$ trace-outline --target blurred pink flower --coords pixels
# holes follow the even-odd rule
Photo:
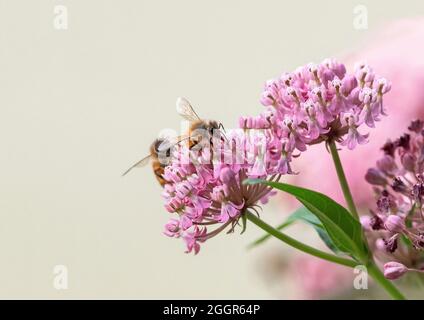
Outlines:
[[[388,117],[384,117],[369,137],[369,144],[360,146],[353,152],[341,150],[341,156],[354,197],[359,207],[365,208],[374,202],[372,190],[365,181],[364,177],[368,168],[372,167],[379,156],[381,147],[389,137],[395,139],[414,118],[424,117],[424,44],[424,18],[397,21],[386,26],[371,37],[364,48],[359,48],[344,58],[349,69],[353,69],[353,61],[363,61],[373,66],[384,77],[392,80],[392,89],[385,97],[385,103]],[[344,203],[334,168],[329,155],[322,144],[308,148],[310,149],[292,165],[294,170],[301,173],[291,178],[292,183],[317,190],[333,197],[340,202]]]
[[[354,275],[352,269],[351,269],[316,258],[302,255],[293,260],[289,271],[295,276],[295,280],[300,290],[300,299],[317,299],[328,298],[344,291],[349,290],[352,286]]]

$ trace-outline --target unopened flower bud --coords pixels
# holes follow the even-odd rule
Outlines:
[[[381,159],[377,161],[377,168],[385,173],[392,174],[396,173],[397,167],[396,163],[393,157],[389,155],[383,155],[385,156]]]
[[[408,268],[402,264],[397,262],[389,262],[384,265],[384,275],[387,279],[391,280],[395,280],[401,277],[407,272],[408,272]]]
[[[384,175],[380,170],[373,168],[370,169],[369,168],[365,176],[366,181],[373,185],[378,185],[385,186],[387,183],[386,177]]]
[[[413,154],[409,153],[405,153],[401,158],[401,162],[403,166],[406,170],[411,172],[415,172],[416,162],[417,159],[416,158]]]
[[[176,219],[172,219],[165,225],[164,230],[164,234],[170,237],[178,237],[179,229],[180,231],[179,221]]]

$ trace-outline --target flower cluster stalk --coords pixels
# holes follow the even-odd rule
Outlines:
[[[303,252],[322,259],[345,266],[353,268],[359,264],[353,260],[341,257],[331,254],[325,252],[309,246],[292,238],[289,236],[279,231],[268,224],[255,215],[250,212],[245,212],[247,219],[268,233],[292,247]]]
[[[339,155],[336,144],[333,140],[329,140],[328,144],[332,157],[337,174],[342,191],[347,205],[349,210],[355,219],[359,221],[359,216],[354,202],[353,197],[348,184]]]
[[[340,185],[342,190],[349,210],[354,217],[359,221],[359,216],[346,177],[338,152],[337,147],[334,141],[329,141],[328,144],[333,160],[337,173]],[[369,273],[373,278],[381,287],[385,289],[390,296],[394,299],[399,300],[404,300],[405,296],[393,285],[393,283],[386,279],[383,274],[380,270],[376,265],[372,256],[373,255],[368,255],[368,261],[364,261],[364,265],[365,264]],[[362,238],[366,239],[364,233]]]

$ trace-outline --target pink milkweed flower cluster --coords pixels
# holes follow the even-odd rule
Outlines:
[[[345,66],[335,60],[328,59],[317,65],[312,63],[298,68],[293,73],[284,73],[280,78],[269,80],[266,84],[262,94],[261,103],[267,108],[257,117],[241,117],[240,122],[241,127],[251,129],[272,129],[275,136],[279,138],[286,152],[291,153],[296,150],[302,152],[306,150],[307,145],[315,144],[332,139],[353,150],[357,145],[366,143],[368,135],[360,133],[358,128],[363,125],[374,128],[375,122],[380,120],[381,115],[386,115],[383,106],[383,95],[390,91],[391,85],[386,79],[378,77],[368,65],[362,63],[358,63],[353,74],[347,73]]]
[[[167,182],[163,194],[167,211],[176,214],[176,218],[172,218],[165,226],[164,234],[170,237],[182,238],[186,244],[187,253],[193,252],[197,254],[200,249],[200,244],[227,229],[228,233],[233,232],[237,225],[242,225],[241,217],[246,210],[256,211],[257,202],[265,203],[273,193],[270,187],[262,185],[244,185],[243,181],[249,178],[262,178],[274,181],[278,179],[289,170],[288,159],[282,157],[279,147],[271,137],[262,136],[260,144],[257,140],[258,136],[252,136],[240,130],[231,132],[220,143],[215,143],[213,148],[189,148],[183,144],[174,148],[170,165],[166,167],[164,177]]]
[[[376,167],[369,169],[366,175],[366,180],[373,185],[377,198],[376,212],[371,211],[371,217],[363,218],[363,224],[368,233],[375,233],[379,236],[374,239],[376,248],[384,258],[397,260],[386,266],[388,279],[392,279],[416,268],[420,269],[424,267],[424,258],[422,254],[424,247],[424,213],[423,209],[424,199],[424,121],[416,120],[408,127],[409,131],[394,141],[388,141],[383,147],[384,154],[381,159],[377,161]],[[403,268],[391,268],[394,263],[400,263],[409,267]]]
[[[230,132],[227,137],[220,134],[209,143],[209,132],[205,133],[202,143],[193,148],[181,144],[175,147],[165,169],[164,178],[167,182],[164,188],[165,207],[169,212],[178,214],[166,224],[164,234],[170,237],[181,238],[186,242],[187,252],[199,253],[200,244],[228,228],[230,233],[234,230],[247,210],[254,210],[259,201],[266,201],[271,194],[271,189],[262,185],[251,186],[243,185],[243,181],[249,178],[258,178],[277,181],[283,174],[292,174],[291,163],[295,150],[306,151],[307,145],[330,140],[337,141],[351,149],[366,142],[368,134],[361,134],[357,129],[364,124],[372,128],[384,113],[383,95],[390,90],[390,84],[385,79],[377,77],[370,67],[364,64],[358,64],[354,74],[348,74],[344,65],[334,60],[327,59],[319,65],[311,64],[298,68],[295,72],[285,74],[278,79],[267,82],[261,101],[267,108],[258,117],[242,117],[239,123],[240,129]]]

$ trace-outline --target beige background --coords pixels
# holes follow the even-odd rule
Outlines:
[[[166,238],[160,233],[168,215],[162,207],[159,187],[148,169],[139,170],[124,178],[119,176],[132,162],[145,155],[150,142],[162,128],[180,128],[174,105],[177,96],[189,97],[203,117],[218,119],[231,128],[240,114],[257,114],[260,109],[258,99],[264,81],[298,65],[343,53],[354,47],[386,21],[424,14],[423,1],[235,1],[25,0],[0,0],[0,298],[276,298],[259,274],[258,262],[269,248],[281,250],[275,243],[254,252],[246,252],[246,245],[261,233],[251,227],[245,235],[220,236],[207,243],[198,257],[184,255],[182,242]],[[53,266],[65,264],[69,271],[69,290],[59,292],[53,288]],[[353,8],[358,4],[365,4],[369,11],[369,31],[353,29]],[[69,30],[61,31],[53,29],[53,7],[62,4],[68,6]],[[280,221],[284,213],[274,205],[267,206],[265,217],[271,221]],[[284,297],[290,297],[290,289],[288,284]]]

